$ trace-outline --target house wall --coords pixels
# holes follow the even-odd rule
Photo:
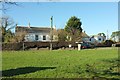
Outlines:
[[[112,41],[119,42],[120,37],[118,36],[116,36],[111,39],[114,40]]]
[[[29,33],[25,35],[25,41],[50,41],[50,37],[49,33]],[[46,36],[46,40],[43,40],[43,36]],[[36,40],[36,35],[38,35],[38,40]]]
[[[92,43],[97,44],[98,43],[96,39],[95,38],[91,38],[88,40]]]
[[[102,36],[98,36],[100,35],[93,37],[98,41],[96,42],[101,43],[106,40],[106,38]]]
[[[82,38],[82,41],[85,42],[89,42],[89,38]]]
[[[97,40],[94,38],[82,38],[82,41],[87,42],[94,43],[92,44],[97,44]]]
[[[84,38],[82,38],[82,41],[87,42],[89,42],[95,44],[101,43],[106,40],[106,37],[100,36],[98,35],[96,36],[88,38],[90,37]]]

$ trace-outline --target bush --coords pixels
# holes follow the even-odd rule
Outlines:
[[[120,47],[120,42],[118,42],[117,44],[116,42],[116,47]]]
[[[2,46],[2,50],[22,50],[24,48],[22,46],[24,45],[21,43],[3,43]]]
[[[50,48],[50,42],[24,42],[24,48],[25,50],[33,48]],[[17,43],[3,43],[2,46],[2,50],[22,50],[23,48],[23,43],[21,42]],[[53,48],[54,49],[64,48],[62,47],[66,48],[70,45],[68,44],[71,44],[73,48],[77,47],[77,44],[72,42],[52,42]]]
[[[106,40],[103,44],[107,46],[107,47],[111,47],[113,43],[114,44],[115,43],[111,40]]]
[[[98,47],[110,47],[113,46],[111,45],[115,43],[111,40],[106,40],[106,41],[102,43],[99,43],[95,46]]]
[[[99,43],[95,46],[98,47],[106,47],[106,45],[102,43]]]

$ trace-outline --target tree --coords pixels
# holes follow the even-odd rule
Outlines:
[[[106,37],[107,36],[103,33],[98,33],[98,35]]]
[[[25,31],[21,31],[23,32],[17,32],[13,39],[12,38],[13,41],[11,42],[24,42],[25,38],[25,35],[28,33]]]
[[[68,21],[65,27],[65,31],[67,31],[70,35],[72,37],[72,41],[75,41],[79,36],[80,38],[80,33],[82,32],[82,28],[81,27],[82,23],[79,18],[75,17],[77,16],[72,16]]]
[[[59,29],[58,32],[58,41],[63,42],[67,40],[67,35],[68,33],[63,29]]]
[[[9,17],[7,16],[3,16],[5,17],[0,18],[0,26],[2,33],[2,42],[10,42],[10,40],[14,35],[11,31],[11,29],[15,27],[14,24],[13,20]]]
[[[8,0],[3,0],[1,1],[0,2],[0,3],[2,7],[0,9],[1,10],[5,13],[9,8],[10,5],[14,5],[18,6],[18,4],[19,3]]]

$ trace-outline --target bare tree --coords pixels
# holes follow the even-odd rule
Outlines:
[[[9,7],[12,5],[18,6],[18,3],[16,2],[12,2],[9,0],[4,0],[0,1],[1,8],[0,9],[0,10],[5,13],[8,9],[11,9]]]
[[[15,37],[11,39],[11,42],[24,42],[25,38],[25,35],[28,33],[24,31],[22,32],[17,32],[15,36],[13,36]]]
[[[0,23],[1,27],[5,29],[5,31],[13,29],[15,27],[14,22],[12,18],[8,16],[3,16],[1,17],[0,18]]]
[[[3,16],[5,17],[1,17],[0,20],[0,26],[2,37],[2,42],[9,42],[9,40],[15,35],[11,32],[11,28],[12,30],[15,26],[13,21],[12,18],[11,18],[7,16]]]

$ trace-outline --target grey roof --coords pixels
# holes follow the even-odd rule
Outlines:
[[[23,32],[24,31],[28,33],[34,33],[45,32],[50,33],[51,28],[47,27],[48,28],[42,27],[29,27],[21,26],[17,26],[15,30],[15,32]]]
[[[83,38],[89,38],[89,36],[84,32],[81,33],[81,34]]]

